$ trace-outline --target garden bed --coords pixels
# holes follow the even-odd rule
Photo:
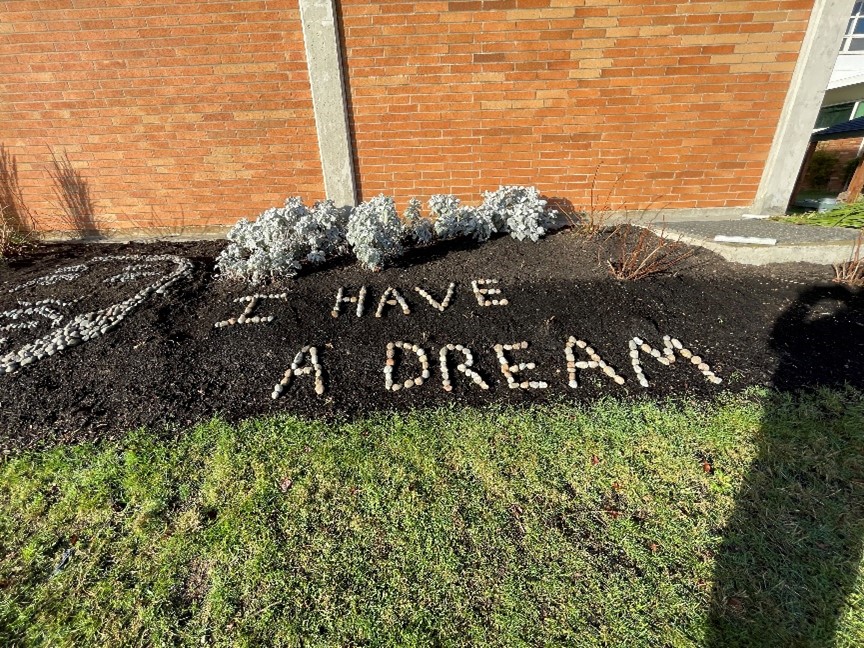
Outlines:
[[[610,253],[600,240],[586,241],[565,231],[532,244],[499,237],[479,247],[460,241],[412,251],[396,266],[374,274],[354,264],[332,263],[308,275],[259,288],[215,279],[212,265],[224,242],[133,244],[48,244],[0,269],[0,312],[20,309],[19,301],[55,300],[74,304],[55,306],[66,324],[77,314],[99,311],[130,298],[154,280],[148,275],[118,279],[135,260],[93,260],[108,256],[173,254],[193,261],[192,274],[177,281],[166,294],[150,294],[111,331],[0,377],[0,447],[9,448],[109,437],[139,426],[170,430],[220,414],[230,420],[285,411],[311,417],[349,417],[374,411],[446,404],[525,403],[617,397],[687,395],[707,397],[753,385],[773,385],[782,389],[864,382],[864,309],[861,296],[831,283],[831,268],[794,264],[756,268],[730,264],[700,249],[672,274],[629,283],[610,278],[603,264]],[[417,344],[428,352],[431,375],[422,386],[392,392],[383,387],[386,344],[395,340]],[[681,360],[666,368],[645,354],[641,362],[650,387],[640,388],[630,362],[629,342],[635,335],[662,351],[664,334],[677,338],[703,359],[724,383],[712,385],[692,364]],[[570,388],[564,350],[569,335],[588,342],[626,381],[620,386],[598,370],[577,370],[578,388]],[[325,391],[316,395],[311,376],[295,376],[277,400],[270,393],[305,344],[317,347]],[[475,368],[490,387],[484,391],[457,370],[457,351],[449,357],[453,391],[444,391],[438,365],[440,347],[449,343],[471,348]],[[509,389],[492,346],[526,341],[530,347],[509,353],[512,361],[537,364],[516,380],[548,382],[548,389]],[[287,296],[283,299],[261,299],[255,315],[273,317],[273,322],[215,328],[216,323],[240,316],[245,305],[233,300],[257,293]],[[0,357],[51,331],[51,322],[37,318],[37,327],[0,332]],[[476,279],[497,279],[507,306],[480,307],[470,284]],[[363,284],[368,289],[364,316],[356,317],[353,304],[343,304],[339,318],[330,315],[339,287],[354,296]],[[397,289],[410,305],[409,317],[397,306],[387,306],[379,319],[374,316],[381,294],[389,285]],[[445,312],[434,310],[414,289],[419,285],[440,301],[453,281],[457,286]],[[76,264],[87,266],[44,285],[19,286]],[[404,379],[420,372],[414,357],[395,369]],[[157,267],[164,274],[171,270],[170,263]]]

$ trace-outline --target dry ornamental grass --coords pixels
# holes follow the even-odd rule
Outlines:
[[[29,234],[33,229],[32,225],[33,219],[23,199],[18,178],[16,158],[8,152],[4,146],[0,144],[0,259],[15,252],[27,243]]]
[[[859,287],[864,286],[864,257],[862,257],[862,244],[864,244],[864,235],[859,235],[854,245],[848,261],[833,266],[835,274],[834,281],[846,285]]]

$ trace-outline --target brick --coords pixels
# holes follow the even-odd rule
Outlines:
[[[618,200],[640,206],[658,193],[671,194],[670,207],[746,205],[753,198],[814,0],[757,0],[716,3],[674,0],[444,0],[415,3],[340,0],[361,189],[365,198],[383,191],[400,198],[456,190],[468,201],[500,183],[524,182],[584,204],[599,158],[609,162],[596,184]],[[94,0],[55,10],[35,1],[0,4],[0,93],[0,128],[19,158],[22,181],[34,207],[50,211],[44,171],[47,146],[75,151],[73,160],[90,173],[103,217],[120,223],[149,218],[151,207],[173,218],[226,222],[281,202],[288,193],[302,193],[307,201],[324,196],[299,17],[295,2],[177,3],[149,6]],[[705,117],[695,128],[692,114]]]

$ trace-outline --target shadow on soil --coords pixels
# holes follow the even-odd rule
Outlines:
[[[860,391],[864,386],[864,375],[851,371],[849,358],[864,353],[864,294],[838,286],[807,289],[777,320],[770,341],[781,358],[772,382],[778,391],[762,422],[757,457],[739,495],[716,560],[707,646],[713,647],[768,645],[825,646],[834,644],[837,625],[856,582],[864,535],[864,411]],[[839,388],[834,397],[793,400],[793,392],[814,386],[816,375],[820,386]]]

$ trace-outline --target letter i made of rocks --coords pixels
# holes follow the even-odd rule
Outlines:
[[[228,327],[236,325],[267,323],[274,321],[274,316],[261,316],[253,315],[259,303],[259,300],[274,299],[279,299],[284,300],[288,297],[286,293],[272,295],[256,294],[237,298],[232,301],[236,303],[246,303],[243,313],[238,318],[231,318],[215,323],[214,327],[219,328]]]

